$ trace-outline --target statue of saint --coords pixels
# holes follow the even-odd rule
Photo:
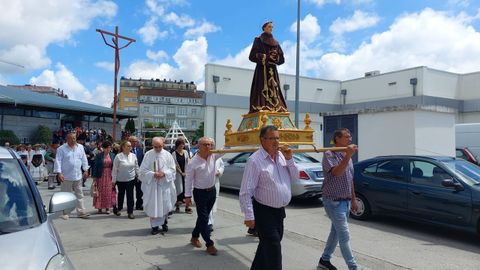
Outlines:
[[[249,60],[256,63],[256,66],[251,87],[249,113],[257,112],[261,110],[265,110],[277,112],[286,112],[287,108],[286,103],[282,94],[277,68],[277,65],[280,65],[284,63],[284,57],[283,52],[278,42],[272,35],[273,23],[270,21],[262,25],[263,32],[259,37],[255,37],[249,57]]]

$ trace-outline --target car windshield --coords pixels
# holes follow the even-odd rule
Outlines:
[[[304,153],[295,153],[293,156],[295,162],[298,163],[318,163],[319,161],[312,157]]]
[[[480,167],[464,160],[460,160],[456,160],[444,161],[444,165],[445,164],[460,177],[465,181],[471,184],[480,184]]]
[[[13,232],[29,228],[36,225],[40,222],[39,216],[34,199],[26,178],[17,160],[13,159],[0,159],[0,234]]]

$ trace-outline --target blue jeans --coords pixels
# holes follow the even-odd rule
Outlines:
[[[344,259],[350,270],[355,270],[360,269],[357,264],[352,252],[349,242],[350,238],[348,226],[348,218],[350,210],[351,202],[347,200],[335,201],[324,198],[323,201],[324,208],[332,223],[330,232],[322,257],[323,261],[330,261],[332,255],[338,243],[340,246],[341,252]]]

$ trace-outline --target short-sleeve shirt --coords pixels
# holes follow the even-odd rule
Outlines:
[[[323,157],[322,164],[324,172],[324,180],[322,190],[322,197],[329,199],[346,199],[351,198],[354,172],[353,163],[350,159],[346,169],[344,173],[339,176],[334,176],[332,172],[333,168],[339,165],[345,156],[345,153],[339,152],[326,151]]]

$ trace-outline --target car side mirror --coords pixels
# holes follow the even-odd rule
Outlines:
[[[445,179],[441,181],[442,185],[442,186],[447,187],[453,187],[456,191],[460,191],[465,189],[464,188],[460,183],[453,181],[455,180],[449,179]]]
[[[76,206],[76,197],[73,193],[69,192],[58,192],[53,194],[52,198],[50,200],[48,212],[50,214],[62,211],[69,212],[71,212]]]

